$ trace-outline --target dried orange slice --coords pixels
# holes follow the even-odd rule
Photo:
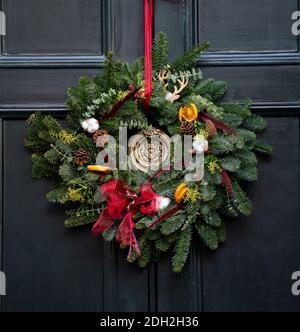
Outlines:
[[[95,172],[106,173],[106,174],[110,172],[111,171],[109,167],[96,165],[90,165],[88,166],[87,167],[88,171],[93,172]]]
[[[181,203],[184,198],[186,195],[189,189],[185,183],[181,183],[177,188],[174,195],[174,198],[177,204]]]
[[[198,111],[196,105],[193,103],[189,104],[191,105],[181,107],[179,111],[179,115],[178,115],[180,123],[181,122],[185,121],[189,122],[192,122],[198,119]]]

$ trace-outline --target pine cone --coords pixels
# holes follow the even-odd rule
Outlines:
[[[93,135],[93,139],[95,143],[97,143],[97,139],[102,136],[107,135],[108,135],[108,131],[104,129],[99,129],[101,130],[97,130]]]
[[[89,163],[91,158],[89,153],[85,150],[81,148],[80,149],[74,152],[74,159],[75,163],[79,166],[81,166],[85,164]]]
[[[211,120],[207,119],[209,120],[206,120],[206,130],[209,136],[209,137],[213,137],[215,136],[217,132],[216,128],[214,124]]]
[[[194,136],[195,134],[195,127],[193,122],[189,122],[186,121],[182,122],[180,129],[182,135],[189,135]]]

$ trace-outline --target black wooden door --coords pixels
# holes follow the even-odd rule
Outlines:
[[[144,270],[128,264],[124,253],[97,238],[92,237],[88,228],[77,230],[65,230],[63,210],[48,203],[44,197],[51,185],[48,181],[32,181],[30,155],[24,150],[23,143],[26,132],[25,120],[31,112],[38,110],[64,117],[65,88],[76,84],[80,75],[93,75],[101,70],[105,52],[113,48],[118,57],[129,60],[143,54],[143,0],[1,0],[1,9],[7,17],[6,35],[1,38],[0,67],[1,192],[0,254],[2,258],[0,268],[7,275],[7,295],[1,298],[1,311],[250,311],[292,311],[300,309],[300,297],[294,297],[291,292],[291,273],[300,268],[299,149],[300,69],[299,38],[291,34],[291,14],[299,8],[299,0],[155,0],[155,30],[168,32],[172,58],[199,40],[211,40],[212,48],[200,62],[206,76],[227,80],[230,86],[227,98],[252,97],[254,110],[266,116],[270,126],[263,138],[275,148],[275,157],[260,164],[260,181],[248,187],[254,203],[254,214],[229,226],[228,241],[217,253],[212,253],[195,243],[187,265],[181,275],[172,274],[168,257]]]

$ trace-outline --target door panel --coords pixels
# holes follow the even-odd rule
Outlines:
[[[238,223],[234,222],[228,228],[228,241],[218,252],[213,254],[204,249],[203,268],[203,287],[204,311],[299,311],[299,299],[291,295],[291,274],[299,268],[300,256],[299,243],[300,225],[299,220],[300,208],[299,204],[300,198],[299,184],[300,180],[299,165],[299,135],[299,118],[268,118],[269,128],[263,136],[264,140],[274,146],[274,157],[262,161],[259,167],[259,181],[248,186],[248,191],[253,202],[254,211],[251,217],[240,219]]]
[[[3,124],[3,135],[4,149],[3,158],[5,173],[3,188],[4,203],[3,224],[4,251],[3,258],[3,268],[7,277],[7,294],[3,302],[3,311],[102,311],[104,302],[103,295],[103,242],[91,236],[89,228],[70,230],[64,229],[64,211],[55,205],[48,203],[45,197],[51,185],[48,181],[33,181],[31,177],[31,165],[30,154],[24,150],[23,143],[27,128],[24,120],[6,120]]]
[[[267,102],[272,106],[280,105],[280,103],[287,104],[292,102],[296,103],[300,103],[300,90],[297,88],[300,84],[300,66],[296,65],[264,66],[247,66],[245,67],[236,65],[232,67],[230,66],[223,67],[219,66],[215,67],[205,67],[203,71],[206,77],[212,77],[220,80],[224,80],[228,82],[228,91],[226,95],[226,99],[236,99],[251,98],[253,102],[259,105],[263,104]]]
[[[238,52],[289,51],[288,52],[298,51],[298,42],[297,38],[291,34],[291,13],[298,10],[298,0],[288,0],[284,1],[278,0],[254,0],[250,1],[244,0],[217,0],[211,1],[199,0],[198,18],[198,29],[199,37],[203,40],[209,40],[212,46],[210,51],[227,52],[231,51]]]
[[[98,55],[103,53],[102,36],[103,31],[102,8],[102,1],[96,0],[83,1],[77,0],[13,0],[3,0],[3,9],[7,17],[7,35],[4,39],[4,47],[3,54],[23,55],[32,54],[93,54]]]
[[[162,261],[143,270],[126,262],[126,253],[98,238],[91,237],[90,228],[67,230],[63,226],[64,210],[48,203],[45,196],[52,186],[50,181],[32,181],[30,173],[31,165],[29,153],[24,150],[25,120],[32,111],[46,111],[54,114],[67,112],[64,106],[67,87],[75,85],[81,75],[93,76],[101,71],[105,53],[112,48],[120,59],[131,60],[143,54],[143,2],[139,0],[82,1],[4,0],[0,3],[8,18],[7,35],[1,42],[0,69],[0,117],[2,164],[3,181],[1,189],[3,217],[0,223],[0,252],[3,262],[1,269],[7,273],[7,295],[2,301],[2,311],[141,311],[296,310],[297,298],[292,298],[290,290],[290,275],[298,268],[300,247],[297,241],[299,205],[299,113],[300,106],[298,37],[290,35],[291,12],[298,8],[298,0],[281,1],[277,0],[250,1],[155,0],[155,32],[162,30],[168,33],[171,59],[180,54],[188,47],[202,40],[210,39],[212,46],[199,62],[206,77],[227,80],[230,86],[226,98],[252,97],[255,108],[269,118],[269,127],[263,138],[276,147],[274,157],[260,164],[260,181],[247,187],[253,200],[254,215],[233,224],[228,228],[228,242],[216,253],[212,254],[195,241],[186,267],[180,276],[170,272],[170,256],[164,256]]]
[[[84,69],[64,68],[57,70],[58,69],[32,68],[21,68],[17,70],[13,70],[5,68],[0,69],[0,92],[1,104],[9,106],[13,105],[18,106],[24,106],[29,105],[34,107],[38,107],[41,105],[54,106],[56,105],[63,106],[67,96],[67,88],[71,86],[76,86],[80,77],[85,75],[90,77],[99,73],[99,69]]]
[[[195,245],[194,245],[190,256],[184,269],[180,275],[174,275],[171,270],[171,265],[172,255],[169,254],[161,260],[157,266],[157,271],[156,275],[157,283],[157,312],[194,312],[201,311],[202,306],[201,297],[201,257]]]

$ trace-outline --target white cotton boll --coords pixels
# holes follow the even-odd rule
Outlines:
[[[90,125],[98,124],[98,121],[94,118],[90,118]]]
[[[91,127],[93,131],[97,131],[99,129],[99,125],[100,124],[96,123],[91,126]]]
[[[99,123],[97,119],[93,118],[89,118],[82,122],[82,128],[90,133],[92,133],[96,132],[99,128]]]
[[[171,101],[171,99],[173,95],[171,92],[167,92],[165,96],[165,100],[170,101]]]
[[[87,130],[89,126],[88,127],[88,122],[87,121],[83,121],[82,124],[82,128],[85,130]]]
[[[93,134],[92,128],[90,127],[88,127],[87,132],[91,134],[92,132]]]
[[[209,146],[208,145],[208,141],[202,136],[196,136],[196,137],[193,143],[193,149],[197,151],[196,152],[200,154],[207,151]]]
[[[169,198],[165,197],[161,197],[160,204],[160,209],[162,210],[168,207],[171,201]]]

